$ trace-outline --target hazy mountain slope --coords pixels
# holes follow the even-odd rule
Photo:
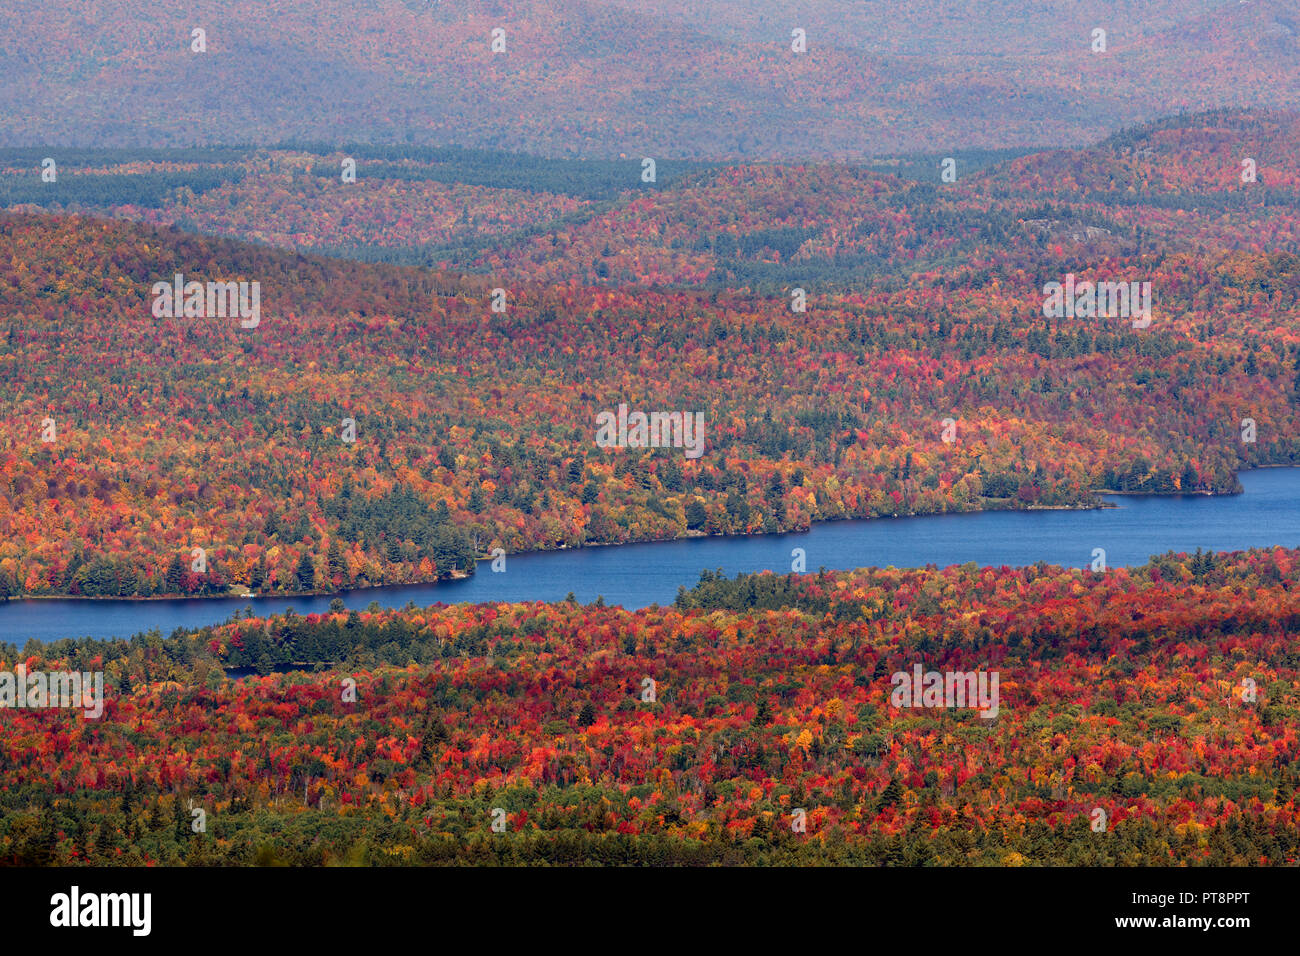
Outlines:
[[[1280,0],[1255,0],[1251,4],[1105,2],[1082,14],[1067,4],[1022,11],[1018,5],[879,4],[791,5],[757,15],[735,5],[668,3],[631,6],[595,0],[470,0],[462,3],[373,0],[198,0],[187,14],[162,11],[145,0],[12,0],[0,34],[0,143],[147,144],[278,142],[293,138],[478,145],[562,155],[754,159],[862,157],[871,153],[1087,142],[1123,125],[1182,109],[1294,103],[1300,96],[1300,59],[1294,13]],[[790,29],[808,30],[808,52],[790,52]],[[506,52],[494,55],[488,48],[493,27],[506,29]],[[207,53],[190,52],[192,28],[207,30]],[[1108,52],[1090,51],[1092,29],[1107,29]]]
[[[0,592],[150,595],[245,588],[278,591],[405,583],[463,571],[476,554],[714,534],[796,530],[822,519],[1095,504],[1093,489],[1231,492],[1241,466],[1300,462],[1295,385],[1300,342],[1300,259],[1284,254],[1088,256],[1048,241],[947,269],[831,295],[810,282],[806,313],[793,310],[788,296],[523,282],[307,257],[261,246],[79,216],[0,215]],[[1138,330],[1128,316],[1043,318],[1043,284],[1073,270],[1092,280],[1149,281],[1154,288],[1151,324]],[[260,282],[260,319],[252,328],[231,314],[160,314],[152,287],[180,272],[188,282]],[[617,447],[598,444],[598,415],[622,405],[697,415],[699,443]],[[888,211],[908,241],[921,235],[902,210]],[[207,549],[207,572],[187,572],[193,547]],[[1257,420],[1258,442],[1241,442],[1240,421]],[[501,284],[507,311],[492,311],[490,291]],[[958,428],[951,442],[940,437],[947,418]]]
[[[1300,113],[1228,110],[1175,116],[1123,130],[1085,148],[1028,153],[956,151],[955,183],[941,180],[942,155],[910,155],[860,164],[706,165],[664,160],[655,183],[642,183],[640,161],[545,160],[525,154],[414,147],[310,147],[167,151],[77,150],[54,147],[0,150],[0,206],[90,212],[177,225],[182,229],[349,257],[464,269],[512,282],[578,282],[595,285],[704,285],[764,290],[859,288],[880,276],[903,282],[914,273],[999,262],[1034,260],[1058,247],[1079,263],[1148,251],[1201,253],[1229,249],[1300,252]],[[42,182],[39,161],[49,151],[60,162],[58,182]],[[340,172],[346,155],[356,157],[356,182],[342,182]],[[1244,160],[1253,160],[1255,181],[1243,182]]]

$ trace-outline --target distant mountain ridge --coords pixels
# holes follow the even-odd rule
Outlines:
[[[294,139],[471,146],[590,158],[663,157],[741,161],[858,159],[872,154],[1018,146],[1082,145],[1121,127],[1179,110],[1283,106],[1300,100],[1300,38],[1295,12],[1278,0],[1130,3],[1046,4],[849,3],[845,0],[773,11],[720,0],[629,3],[624,0],[468,0],[454,4],[403,0],[199,0],[182,16],[139,0],[13,0],[0,32],[0,144],[149,145],[269,144]],[[791,52],[791,30],[806,30],[807,53]],[[191,31],[204,29],[207,53],[191,52]],[[490,33],[504,28],[505,53],[491,52]],[[1106,30],[1106,52],[1092,52],[1093,30]]]
[[[639,161],[545,160],[526,154],[415,147],[308,146],[174,151],[0,149],[0,207],[84,212],[175,225],[184,230],[351,258],[460,269],[513,281],[727,287],[772,292],[796,286],[843,289],[938,268],[1036,257],[1053,245],[1083,259],[1156,250],[1179,252],[1204,247],[1300,253],[1300,112],[1222,110],[1169,117],[1119,131],[1083,149],[954,152],[953,182],[943,181],[944,155],[883,156],[865,163],[707,164],[665,160],[657,165],[656,183],[643,183]],[[58,159],[58,183],[42,182],[39,163],[48,150]],[[340,180],[345,156],[356,159],[356,182]],[[1256,181],[1242,181],[1249,165]]]

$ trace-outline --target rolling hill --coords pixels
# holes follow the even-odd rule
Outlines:
[[[1181,110],[1289,106],[1300,92],[1300,42],[1295,14],[1282,0],[1143,4],[1113,0],[1088,5],[968,2],[911,4],[901,15],[846,1],[758,11],[730,2],[632,4],[602,0],[363,0],[196,0],[183,15],[140,0],[14,0],[0,36],[0,144],[178,146],[306,140],[477,146],[554,156],[691,158],[741,161],[860,159],[876,154],[1017,146],[1082,145],[1116,128]],[[807,30],[807,53],[791,52],[791,29]],[[191,52],[193,29],[206,30],[206,53]],[[1092,52],[1092,30],[1107,30],[1106,52]],[[505,52],[491,52],[491,30],[505,29]]]

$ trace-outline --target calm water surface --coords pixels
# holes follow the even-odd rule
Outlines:
[[[493,573],[484,561],[475,577],[461,581],[356,591],[339,595],[349,608],[363,609],[373,601],[385,607],[459,602],[561,600],[571,591],[585,604],[602,594],[607,602],[632,608],[671,603],[679,586],[695,584],[702,569],[721,569],[727,573],[791,570],[791,549],[804,548],[808,571],[879,566],[910,567],[975,562],[981,565],[1025,566],[1040,561],[1074,567],[1088,566],[1093,548],[1104,548],[1109,566],[1135,565],[1166,551],[1231,551],[1255,546],[1300,546],[1300,467],[1242,472],[1243,494],[1235,496],[1107,496],[1118,508],[1089,511],[1002,512],[822,523],[806,533],[738,538],[711,538],[509,556],[505,573]],[[223,621],[248,604],[261,616],[292,607],[301,614],[326,611],[333,596],[140,601],[24,600],[0,604],[0,640],[18,643],[67,637],[126,637],[155,628],[166,634],[177,627],[194,628]]]

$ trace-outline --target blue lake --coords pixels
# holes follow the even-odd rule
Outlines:
[[[876,566],[909,567],[966,563],[1021,566],[1040,561],[1074,567],[1089,566],[1094,548],[1104,548],[1109,567],[1142,564],[1152,555],[1171,551],[1227,551],[1264,546],[1300,547],[1300,467],[1242,472],[1244,494],[1232,496],[1107,496],[1118,507],[1088,511],[999,512],[821,523],[806,533],[754,537],[710,538],[508,556],[505,572],[493,573],[484,561],[474,577],[461,581],[355,591],[339,595],[349,608],[363,609],[373,601],[384,607],[463,602],[561,600],[571,591],[585,604],[602,595],[608,603],[633,608],[672,602],[680,585],[693,586],[703,568],[728,572],[791,571],[792,549],[803,548],[808,571]],[[326,611],[333,596],[322,597],[202,599],[153,601],[23,600],[0,604],[0,640],[18,643],[67,637],[126,637],[155,628],[166,634],[176,627],[192,628],[221,622],[248,604],[260,615],[292,608],[301,613]]]

